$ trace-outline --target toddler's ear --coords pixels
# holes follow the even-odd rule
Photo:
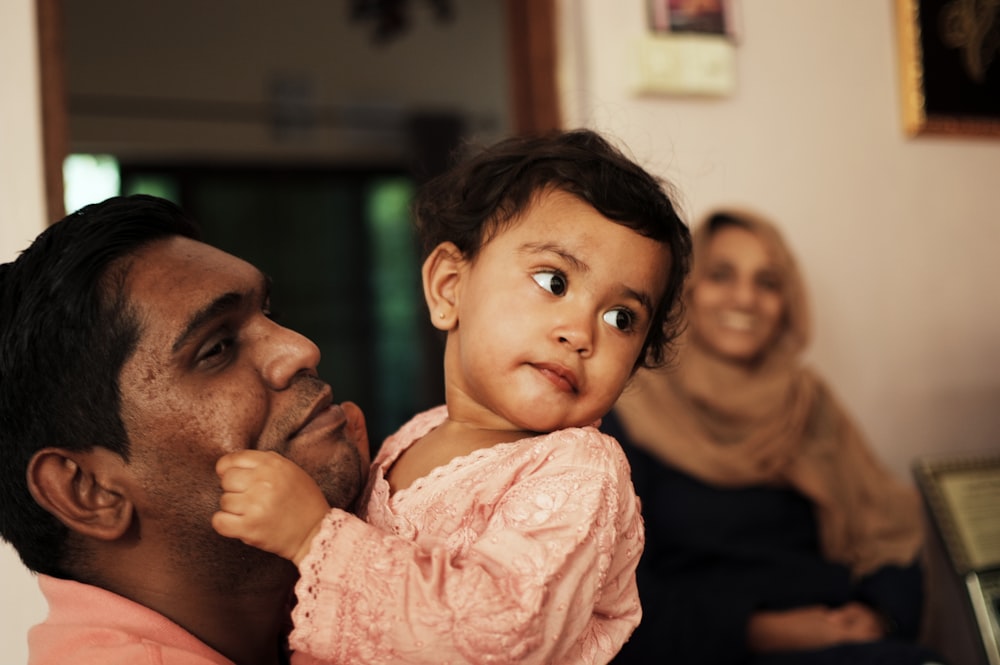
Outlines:
[[[467,264],[462,253],[454,243],[444,242],[435,247],[424,262],[422,269],[423,288],[432,324],[440,330],[449,331],[458,324],[458,314],[459,286]]]

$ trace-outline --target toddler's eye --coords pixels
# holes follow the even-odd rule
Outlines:
[[[616,308],[604,313],[603,320],[610,325],[622,331],[632,331],[634,324],[634,316],[630,310],[622,308]]]
[[[541,287],[557,296],[564,295],[567,289],[566,279],[562,274],[557,271],[542,271],[533,274],[532,277]]]

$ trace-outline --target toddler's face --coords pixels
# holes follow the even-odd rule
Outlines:
[[[565,427],[591,424],[611,408],[629,378],[648,333],[653,309],[663,296],[670,260],[668,247],[606,218],[587,203],[557,189],[542,193],[522,216],[484,246],[473,261],[462,264],[457,291],[457,323],[450,333],[445,357],[450,418],[454,419],[464,413],[491,428],[546,432]]]

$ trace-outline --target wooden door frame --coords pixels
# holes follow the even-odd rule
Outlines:
[[[51,223],[63,217],[66,213],[64,201],[63,163],[68,153],[68,113],[66,97],[65,58],[62,0],[36,0],[36,19],[38,36],[40,96],[46,211],[47,222]]]
[[[557,70],[557,15],[556,0],[506,0],[507,22],[507,48],[510,73],[511,116],[512,128],[515,134],[536,133],[561,128],[561,116],[556,84]]]

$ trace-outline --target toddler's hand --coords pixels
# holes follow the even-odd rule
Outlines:
[[[329,509],[326,499],[314,480],[298,465],[275,452],[245,450],[221,456],[216,465],[216,471],[220,478],[223,494],[220,500],[220,509],[212,518],[213,528],[223,536],[239,539],[247,544],[278,555],[298,564],[308,552],[314,535],[319,531],[320,523]]]

